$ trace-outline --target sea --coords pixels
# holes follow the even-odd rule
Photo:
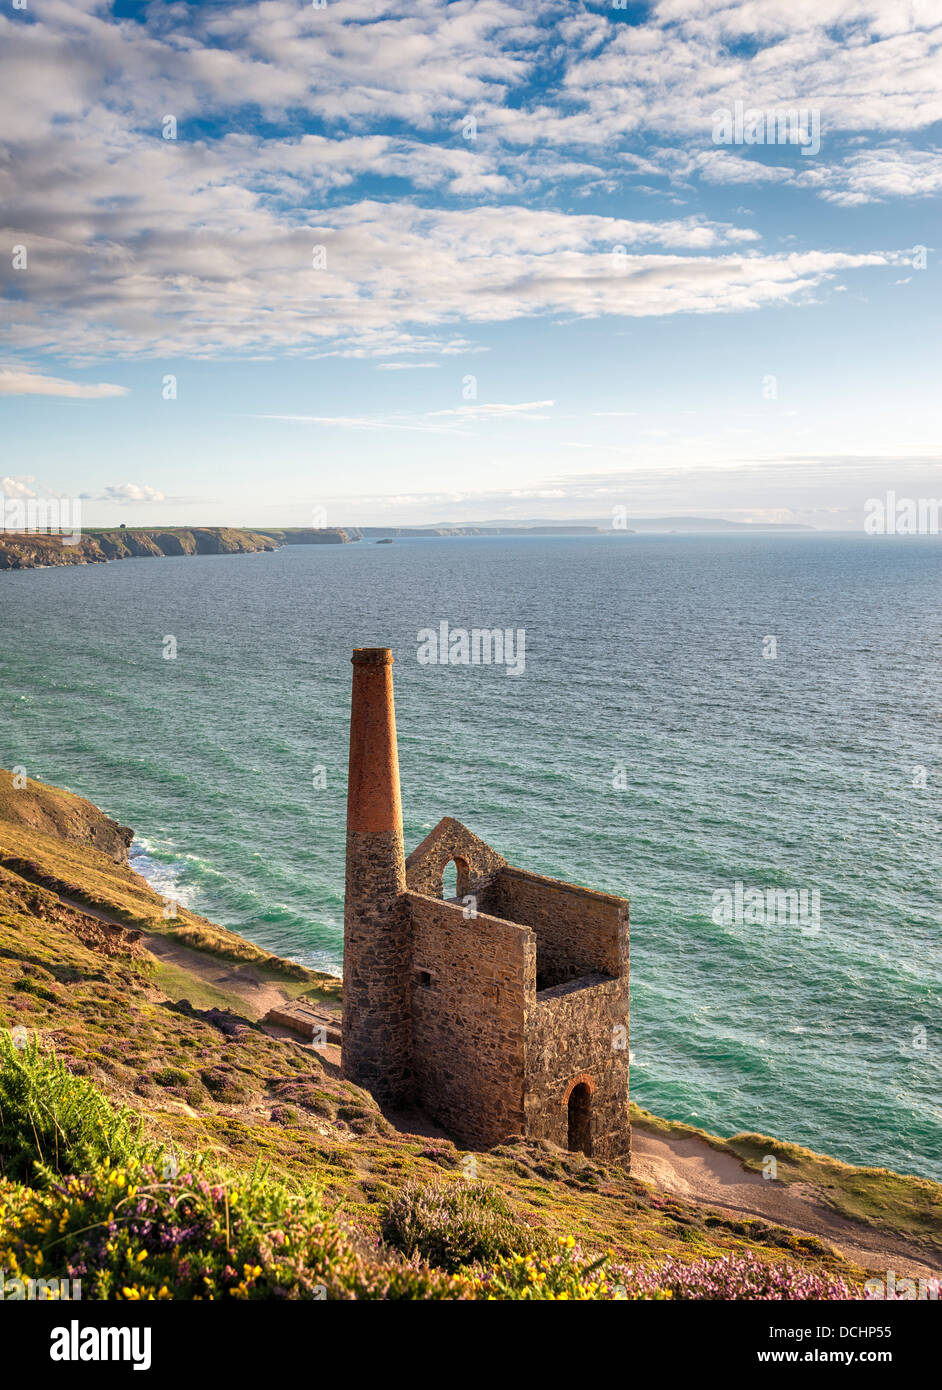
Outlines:
[[[517,865],[631,899],[631,1097],[652,1112],[724,1135],[756,1130],[858,1163],[942,1179],[942,755],[942,540],[829,534],[613,535],[574,537],[441,537],[284,548],[271,553],[136,560],[0,574],[0,764],[83,794],[135,831],[132,862],[161,892],[273,951],[319,969],[341,971],[345,788],[352,647],[393,647],[405,828],[410,848],[445,814],[457,817]],[[503,661],[467,660],[474,628],[509,633]],[[455,662],[439,660],[444,623]]]

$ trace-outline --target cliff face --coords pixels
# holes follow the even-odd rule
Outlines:
[[[333,527],[329,528],[288,528],[266,531],[265,535],[285,545],[333,544],[351,543],[360,539],[359,534],[348,529]]]
[[[26,778],[24,787],[18,786],[11,772],[0,769],[0,822],[29,831],[38,831],[70,843],[95,849],[122,865],[128,864],[128,851],[133,838],[133,831],[108,817],[92,803],[68,791]]]
[[[0,532],[0,569],[18,569],[57,565],[96,563],[132,557],[159,557],[201,554],[240,553],[276,549],[277,542],[274,536],[236,528],[211,527],[207,528],[165,529],[160,528],[95,530],[85,531],[76,545],[64,545],[62,537],[54,535]]]
[[[106,530],[86,530],[76,545],[67,545],[56,535],[0,532],[0,570],[75,564],[99,563],[115,559],[272,551],[282,545],[345,544],[360,540],[359,534],[340,528],[288,528],[263,532],[229,527],[193,527],[189,528],[118,528]]]

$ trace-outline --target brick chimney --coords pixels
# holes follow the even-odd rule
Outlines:
[[[392,675],[393,655],[387,647],[354,649],[348,780],[343,986],[342,1067],[344,1076],[371,1091],[382,1103],[405,1104],[411,1097],[411,1026],[410,1015],[411,925],[401,894],[405,891],[405,863]]]

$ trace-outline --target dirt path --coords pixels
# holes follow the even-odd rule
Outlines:
[[[262,978],[253,965],[230,962],[190,948],[168,937],[129,925],[116,916],[57,892],[56,897],[66,907],[110,925],[140,932],[140,941],[158,960],[177,966],[207,985],[237,996],[246,1006],[247,1013],[254,1019],[260,1019],[270,1010],[292,997],[273,980]]]
[[[941,1264],[929,1265],[927,1252],[908,1241],[845,1218],[818,1201],[815,1193],[807,1184],[772,1182],[744,1167],[733,1155],[717,1150],[696,1137],[677,1138],[651,1133],[635,1125],[632,1132],[632,1175],[668,1193],[740,1215],[756,1217],[826,1241],[848,1259],[885,1277],[890,1268],[903,1277],[939,1277]]]

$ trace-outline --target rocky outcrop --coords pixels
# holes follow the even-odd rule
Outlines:
[[[212,527],[185,529],[130,529],[124,527],[108,530],[86,531],[75,544],[66,544],[63,538],[56,535],[0,532],[0,569],[19,569],[74,564],[97,563],[128,558],[155,558],[201,554],[243,553],[274,550],[279,543],[275,536],[236,528]]]
[[[62,565],[105,562],[109,557],[98,541],[88,535],[83,536],[76,545],[65,545],[59,536],[38,535],[0,532],[0,570],[20,569]]]
[[[0,768],[0,820],[55,836],[68,842],[95,848],[122,865],[128,864],[128,852],[133,839],[133,830],[111,819],[89,801],[70,792],[30,779],[24,779],[27,785],[20,787],[13,773]]]

